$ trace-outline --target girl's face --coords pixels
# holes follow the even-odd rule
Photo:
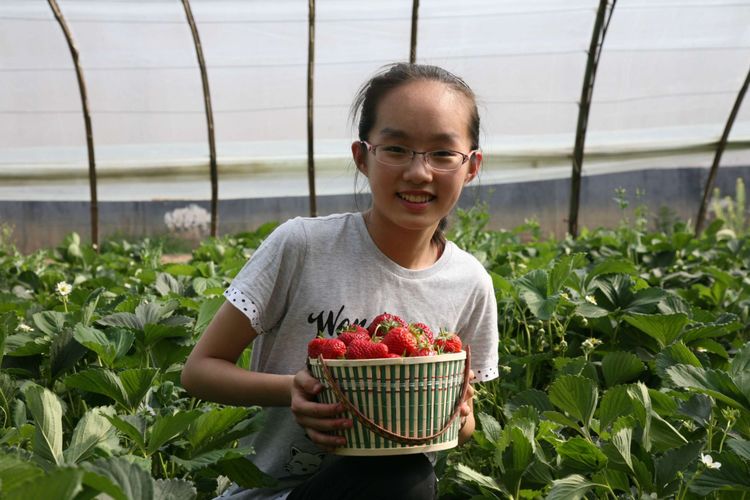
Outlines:
[[[455,171],[445,172],[433,170],[422,155],[416,155],[410,164],[400,167],[384,165],[358,140],[351,147],[357,167],[368,178],[372,195],[371,219],[382,227],[391,230],[427,231],[431,236],[441,219],[449,213],[457,202],[463,186],[477,176],[481,163],[481,152],[476,152]],[[470,103],[467,97],[441,82],[421,80],[401,85],[384,96],[376,108],[376,119],[367,142],[374,146],[391,145],[401,146],[418,152],[442,150],[454,150],[468,155],[472,145],[470,134]]]

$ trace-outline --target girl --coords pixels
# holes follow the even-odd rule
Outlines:
[[[267,428],[250,438],[256,453],[251,458],[258,467],[278,480],[278,487],[229,492],[239,498],[410,498],[435,498],[436,482],[430,457],[420,454],[391,457],[344,458],[324,453],[344,444],[344,440],[330,432],[351,426],[340,405],[315,402],[322,387],[305,368],[307,343],[321,331],[332,336],[340,326],[356,323],[366,326],[383,311],[458,333],[471,348],[474,382],[497,377],[497,309],[491,279],[477,260],[444,238],[442,229],[464,186],[478,175],[483,157],[478,144],[479,118],[473,92],[461,79],[438,67],[396,63],[375,76],[361,88],[352,107],[360,138],[350,146],[356,167],[368,180],[372,197],[371,207],[363,213],[340,214],[317,218],[297,218],[283,224],[262,244],[225,292],[226,300],[185,363],[181,382],[192,395],[226,404],[266,406]],[[458,442],[467,441],[474,429],[472,389],[461,407],[462,425]],[[236,367],[235,362],[249,343],[253,343],[251,372]]]

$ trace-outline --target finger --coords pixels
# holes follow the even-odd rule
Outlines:
[[[352,425],[352,420],[345,418],[330,418],[320,419],[302,415],[296,418],[298,424],[308,430],[313,430],[321,432],[330,433],[350,428]]]
[[[317,395],[323,388],[322,384],[306,370],[301,370],[295,374],[294,381],[294,387],[299,390],[309,395]]]
[[[326,451],[331,452],[338,448],[346,445],[346,439],[342,436],[332,435],[320,432],[313,429],[307,429],[307,434],[316,445]]]

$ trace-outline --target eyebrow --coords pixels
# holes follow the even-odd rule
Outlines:
[[[385,137],[396,139],[403,139],[408,138],[408,134],[405,131],[388,127],[385,127],[378,132]],[[450,133],[439,133],[432,136],[432,139],[438,142],[454,142],[459,138],[458,134]]]

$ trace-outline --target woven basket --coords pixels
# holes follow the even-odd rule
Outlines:
[[[353,428],[338,431],[347,441],[346,445],[333,452],[340,455],[385,455],[408,454],[449,449],[457,445],[460,422],[458,418],[461,403],[468,388],[469,356],[467,352],[426,357],[359,360],[325,360],[321,358],[309,360],[311,373],[324,385],[318,400],[324,403],[342,402],[347,410],[347,417],[353,420]]]

